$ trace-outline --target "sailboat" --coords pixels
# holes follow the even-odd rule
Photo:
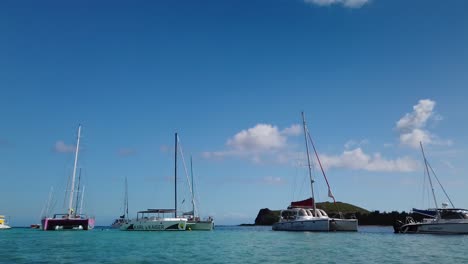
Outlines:
[[[177,217],[177,172],[178,136],[175,132],[175,151],[174,188],[175,192],[174,205],[174,209],[149,209],[142,211],[137,212],[137,216],[135,219],[127,220],[120,226],[120,230],[127,231],[185,231],[187,226],[188,219],[184,217]],[[173,213],[173,217],[169,216]]]
[[[111,225],[112,228],[120,228],[120,227],[125,221],[128,217],[128,189],[127,178],[125,178],[125,189],[123,213],[119,218],[115,219],[113,223]]]
[[[425,167],[425,174],[428,178],[435,207],[431,209],[423,210],[413,208],[412,212],[423,216],[422,221],[416,221],[410,216],[405,219],[405,223],[399,220],[394,224],[394,233],[406,233],[437,234],[468,234],[468,210],[455,207],[451,200],[432,169],[426,158],[423,147],[422,142],[420,142],[420,145]],[[439,209],[432,181],[431,172],[433,177],[437,180],[441,188],[450,202],[452,208],[448,208],[448,203],[442,203],[442,208]]]
[[[349,219],[333,218],[329,217],[325,211],[316,207],[313,184],[314,180],[312,176],[311,163],[309,152],[309,140],[312,145],[316,157],[319,164],[328,187],[328,197],[335,199],[330,188],[317,152],[309,132],[306,125],[304,113],[302,112],[303,129],[304,133],[308,166],[308,171],[312,197],[303,201],[293,202],[291,204],[286,210],[281,210],[279,222],[273,224],[272,229],[276,231],[357,231],[358,225],[357,219]]]
[[[184,216],[188,217],[188,220],[187,225],[188,225],[187,229],[197,231],[195,230],[199,230],[210,231],[214,229],[214,220],[211,216],[205,219],[201,219],[196,213],[195,202],[194,188],[193,177],[193,173],[192,158],[190,159],[191,175],[191,186],[190,184],[191,190],[192,210],[183,214]]]
[[[57,230],[86,230],[93,229],[95,221],[94,218],[89,217],[81,213],[82,205],[78,213],[77,206],[78,202],[79,186],[77,193],[77,200],[75,203],[75,207],[73,202],[75,194],[75,182],[77,166],[79,150],[80,139],[81,131],[81,125],[79,125],[78,130],[77,143],[75,153],[75,157],[73,171],[70,188],[69,198],[68,209],[67,213],[56,214],[52,217],[44,217],[41,221],[41,226],[44,231]]]

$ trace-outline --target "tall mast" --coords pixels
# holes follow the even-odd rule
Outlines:
[[[80,216],[82,214],[83,202],[85,187],[84,185],[83,188],[81,196],[80,207],[79,212]]]
[[[76,194],[75,210],[75,214],[78,213],[78,202],[80,195],[80,190],[81,174],[81,167],[79,170],[78,186],[77,195]]]
[[[125,189],[124,206],[124,213],[125,219],[128,215],[128,190],[127,177],[125,177]]]
[[[73,210],[73,204],[74,190],[76,171],[78,158],[79,148],[80,139],[81,127],[81,123],[78,128],[77,142],[75,154],[74,166],[73,171],[72,178],[70,195],[69,199],[68,214],[69,218],[72,214]]]
[[[178,217],[177,216],[177,162],[178,142],[178,135],[176,131],[175,136],[175,149],[174,153],[175,155],[174,159],[175,163],[174,171],[174,175],[175,197],[175,204],[174,208],[175,208],[174,214],[174,218]]]
[[[192,212],[194,218],[195,216],[195,210],[194,197],[194,193],[193,176],[193,172],[192,159],[192,155],[190,158],[191,177],[191,187],[192,191],[191,189],[192,201]]]
[[[308,164],[308,170],[310,181],[311,190],[312,198],[313,213],[315,214],[316,205],[315,202],[314,192],[313,185],[314,181],[312,175],[310,159],[309,153],[309,149],[307,135],[307,130],[306,125],[304,112],[302,112],[303,126],[305,141],[306,148],[306,152]]]
[[[423,157],[425,164],[425,166],[427,174],[431,188],[434,201],[436,209],[437,215],[439,215],[438,208],[438,204],[436,198],[434,189],[430,175],[429,168],[428,169],[428,164],[424,151],[422,144],[422,142],[420,142],[420,145]]]

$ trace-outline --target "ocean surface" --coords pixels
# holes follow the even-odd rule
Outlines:
[[[425,235],[393,234],[391,227],[361,227],[358,233],[339,233],[285,232],[271,231],[271,227],[261,227],[217,226],[214,231],[158,232],[129,232],[97,227],[90,231],[52,231],[48,232],[23,228],[14,228],[10,230],[0,231],[0,263],[244,263],[404,263],[468,263],[468,235]]]

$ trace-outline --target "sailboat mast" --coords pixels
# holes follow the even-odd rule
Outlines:
[[[75,154],[74,166],[73,171],[71,185],[70,195],[69,200],[68,212],[69,218],[72,214],[73,210],[73,205],[74,189],[76,172],[77,164],[79,149],[80,137],[81,129],[81,125],[79,125],[78,130],[77,142]]]
[[[192,155],[190,158],[191,177],[191,187],[192,191],[191,189],[192,201],[192,213],[195,218],[195,208],[194,197],[194,193],[193,176],[193,172],[192,159]]]
[[[310,181],[311,191],[312,197],[312,201],[313,211],[315,215],[315,213],[316,206],[315,201],[313,185],[314,181],[312,175],[310,159],[308,142],[307,135],[307,130],[306,125],[304,112],[302,112],[303,126],[305,141],[306,148],[306,152],[308,164],[308,170]]]
[[[45,214],[43,215],[41,211],[41,218],[44,217],[48,217],[50,212],[50,205],[52,198],[53,190],[53,186],[51,186],[51,188],[49,192],[49,196],[47,201],[45,209],[43,213]]]
[[[83,186],[83,190],[82,191],[80,204],[79,215],[83,214],[82,213],[83,203],[84,196],[85,186]]]
[[[425,164],[425,166],[427,174],[431,188],[434,201],[436,209],[437,215],[439,214],[438,210],[438,204],[436,198],[434,189],[430,175],[429,168],[428,169],[428,164],[424,151],[422,144],[422,142],[420,142],[420,145],[423,157]]]
[[[124,201],[125,199],[124,204],[124,213],[125,219],[128,215],[128,188],[127,177],[125,177],[125,194]]]
[[[174,152],[175,156],[174,159],[175,163],[174,170],[174,179],[175,193],[174,191],[175,197],[175,203],[174,207],[175,209],[174,214],[174,218],[178,217],[177,216],[177,163],[178,141],[178,135],[176,131],[175,136],[175,148]]]
[[[77,195],[76,194],[75,210],[75,215],[78,211],[78,203],[80,195],[80,191],[81,175],[81,167],[79,170],[78,186]]]

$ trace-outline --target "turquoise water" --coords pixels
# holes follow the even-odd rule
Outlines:
[[[360,227],[360,232],[354,233],[275,232],[269,227],[249,227],[217,226],[213,232],[126,232],[115,230],[97,228],[91,231],[75,231],[47,232],[36,230],[17,228],[0,232],[0,263],[175,263],[374,263],[378,262],[391,263],[468,263],[468,236],[450,236],[393,234],[390,227]]]

